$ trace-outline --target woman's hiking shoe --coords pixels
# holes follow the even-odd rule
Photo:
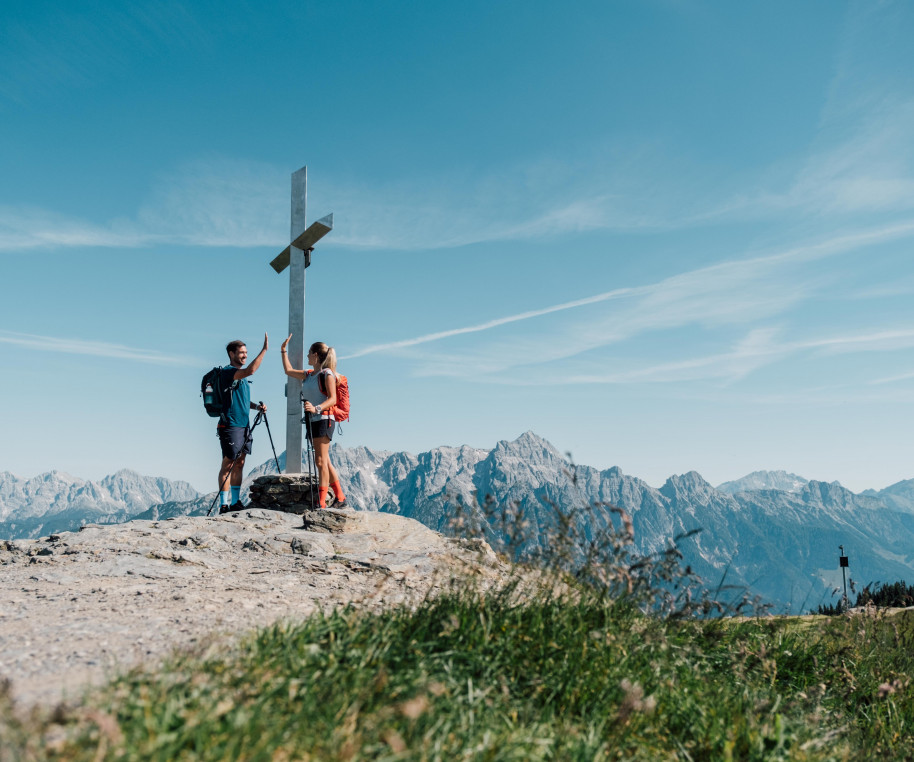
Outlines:
[[[244,510],[245,507],[240,501],[235,503],[230,506],[223,505],[220,509],[219,513],[222,514]]]
[[[337,501],[333,504],[333,508],[338,509],[343,509],[348,507],[348,503],[345,498],[341,501]]]

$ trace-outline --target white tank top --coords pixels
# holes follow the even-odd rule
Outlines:
[[[303,380],[302,389],[303,398],[315,406],[320,406],[330,398],[321,392],[321,383],[326,387],[326,377],[333,374],[329,368],[325,368],[318,373],[309,373],[307,377]],[[330,413],[324,413],[324,414],[310,413],[311,422],[316,422],[322,420],[335,420],[335,417]],[[320,376],[324,376],[323,381],[318,380]]]

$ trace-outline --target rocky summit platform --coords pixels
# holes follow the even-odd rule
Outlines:
[[[485,586],[507,573],[485,542],[449,539],[413,520],[395,515],[360,511],[307,510],[303,515],[263,509],[251,509],[214,517],[182,517],[160,521],[136,521],[115,525],[94,525],[36,540],[0,541],[0,677],[12,680],[12,696],[19,704],[53,704],[62,700],[78,700],[87,685],[96,684],[115,673],[140,664],[152,666],[175,649],[225,648],[238,634],[282,620],[299,620],[318,610],[353,603],[370,609],[413,601],[448,584],[456,576],[473,575]]]

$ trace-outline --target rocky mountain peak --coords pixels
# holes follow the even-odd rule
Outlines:
[[[718,491],[734,494],[745,491],[766,490],[777,490],[795,493],[800,493],[808,482],[804,477],[782,470],[769,471],[765,469],[751,473],[739,479],[722,483],[716,487]]]
[[[867,496],[879,498],[889,508],[896,511],[907,513],[914,513],[914,479],[899,481],[880,491],[870,489],[860,493]]]
[[[889,486],[882,490],[878,494],[901,494],[914,495],[914,478],[897,482]],[[872,490],[868,490],[863,494],[868,494],[873,492]]]
[[[513,441],[500,440],[479,464],[476,476],[479,481],[503,488],[523,485],[533,489],[547,483],[554,483],[567,463],[558,451],[547,441],[528,431]]]
[[[819,481],[811,480],[805,486],[801,494],[804,501],[811,505],[819,506],[829,509],[835,508],[846,509],[852,509],[858,505],[858,501],[865,498],[861,498],[845,488],[837,481],[828,483]]]
[[[498,442],[489,455],[498,459],[522,459],[531,465],[548,463],[565,462],[564,456],[550,443],[528,430],[513,441],[503,440]]]
[[[8,537],[27,536],[38,536],[52,532],[77,528],[88,520],[103,523],[123,522],[147,509],[153,504],[171,501],[188,501],[198,497],[197,491],[186,482],[171,481],[162,477],[147,477],[125,468],[97,482],[84,480],[59,471],[51,471],[26,480],[0,478],[0,534]]]
[[[664,495],[670,498],[681,496],[687,496],[691,494],[702,494],[715,490],[698,472],[693,470],[681,475],[676,475],[669,477],[659,491]]]

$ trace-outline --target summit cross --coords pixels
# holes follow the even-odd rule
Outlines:
[[[333,221],[332,213],[306,227],[307,181],[307,167],[303,167],[292,174],[291,209],[291,242],[270,264],[278,274],[289,267],[289,332],[292,337],[288,346],[288,358],[293,368],[304,369],[305,270],[311,263],[311,254],[317,242],[332,229]],[[286,419],[286,459],[285,472],[291,474],[302,474],[302,405],[301,400],[302,380],[286,377],[287,412]]]

